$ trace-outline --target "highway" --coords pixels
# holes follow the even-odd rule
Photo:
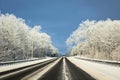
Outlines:
[[[120,78],[118,75],[119,75],[120,67],[118,66],[113,66],[105,64],[102,64],[95,62],[88,61],[80,59],[73,57],[63,57],[59,58],[56,58],[48,60],[47,60],[43,62],[28,66],[20,68],[7,71],[3,72],[0,73],[0,80],[119,80]],[[109,73],[110,69],[114,69],[113,73]],[[98,69],[101,68],[99,67],[104,68],[103,69]],[[108,67],[108,70],[102,70],[105,69],[107,69]],[[107,68],[105,68],[102,67],[105,66]]]
[[[40,80],[96,80],[93,78],[88,74],[82,70],[77,67],[68,60],[68,59],[64,57],[65,58],[61,58],[63,59],[55,66],[54,67],[54,68],[47,72],[44,76],[39,79]]]

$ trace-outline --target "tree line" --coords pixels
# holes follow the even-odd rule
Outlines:
[[[47,56],[53,56],[58,53],[58,49],[53,46],[52,43],[51,38],[48,34],[41,31],[41,26],[37,26],[31,27],[26,24],[24,19],[16,17],[15,15],[11,14],[0,14],[0,61],[15,60],[27,59],[32,58],[37,58]]]
[[[72,56],[77,55],[87,57],[101,59],[116,60],[120,60],[120,20],[114,20],[109,19],[105,20],[101,20],[97,21],[93,20],[90,21],[90,20],[83,21],[79,26],[70,36],[66,41],[66,42],[69,47],[69,55],[74,55]]]

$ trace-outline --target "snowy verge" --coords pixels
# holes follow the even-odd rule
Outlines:
[[[67,59],[77,66],[77,67],[81,69],[90,75],[97,80],[119,80],[120,78],[119,73],[120,75],[120,67],[112,66],[104,64],[102,64],[95,62],[91,62],[86,60],[78,59],[74,57],[67,57]]]
[[[33,58],[21,60],[10,61],[0,62],[0,66],[3,66],[6,65],[4,66],[9,65],[20,63],[24,62],[33,61],[37,60],[46,59],[46,57],[42,57],[40,58]]]
[[[66,61],[65,60],[65,56],[63,59],[63,68],[62,73],[63,79],[61,80],[70,80],[68,76],[67,69]]]
[[[120,61],[105,60],[97,59],[82,57],[78,56],[73,56],[76,58],[84,60],[96,62],[108,64],[113,65],[120,66]]]
[[[12,70],[20,68],[25,67],[32,65],[33,65],[44,62],[50,60],[55,59],[57,58],[53,58],[49,57],[48,59],[48,57],[44,59],[39,59],[33,60],[22,62],[20,61],[19,63],[19,61],[14,64],[6,65],[1,65],[0,68],[0,72],[3,72]]]

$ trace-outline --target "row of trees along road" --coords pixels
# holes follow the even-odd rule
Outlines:
[[[31,28],[26,24],[24,19],[20,18],[17,18],[15,15],[11,14],[0,14],[0,61],[16,60],[27,59],[37,57],[37,58],[41,57],[54,55],[58,53],[57,47],[56,49],[52,44],[51,38],[48,34],[41,31],[41,27],[39,26],[35,26],[32,28]]]
[[[81,56],[94,58],[101,59],[116,60],[120,60],[120,20],[114,20],[109,19],[105,20],[101,20],[99,21],[91,20],[93,21],[87,20],[85,21],[80,24],[78,28],[74,31],[66,41],[67,45],[69,45],[69,55],[77,55]]]

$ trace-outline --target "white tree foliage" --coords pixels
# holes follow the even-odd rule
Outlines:
[[[24,19],[20,18],[17,18],[15,15],[11,14],[0,14],[0,58],[1,62],[3,60],[7,60],[22,59],[26,59],[36,57],[42,57],[48,55],[46,54],[52,55],[52,53],[56,53],[54,54],[58,53],[54,51],[56,51],[56,48],[55,47],[51,47],[53,46],[52,43],[51,38],[48,34],[41,31],[41,26],[35,26],[32,28],[31,28],[26,24]],[[52,52],[49,51],[51,50]]]
[[[103,59],[120,60],[120,20],[114,20],[109,19],[105,20],[102,20],[98,21],[92,20],[93,21],[87,20],[81,23],[79,27],[74,31],[66,41],[67,45],[71,46],[70,55],[78,55],[90,57]]]

